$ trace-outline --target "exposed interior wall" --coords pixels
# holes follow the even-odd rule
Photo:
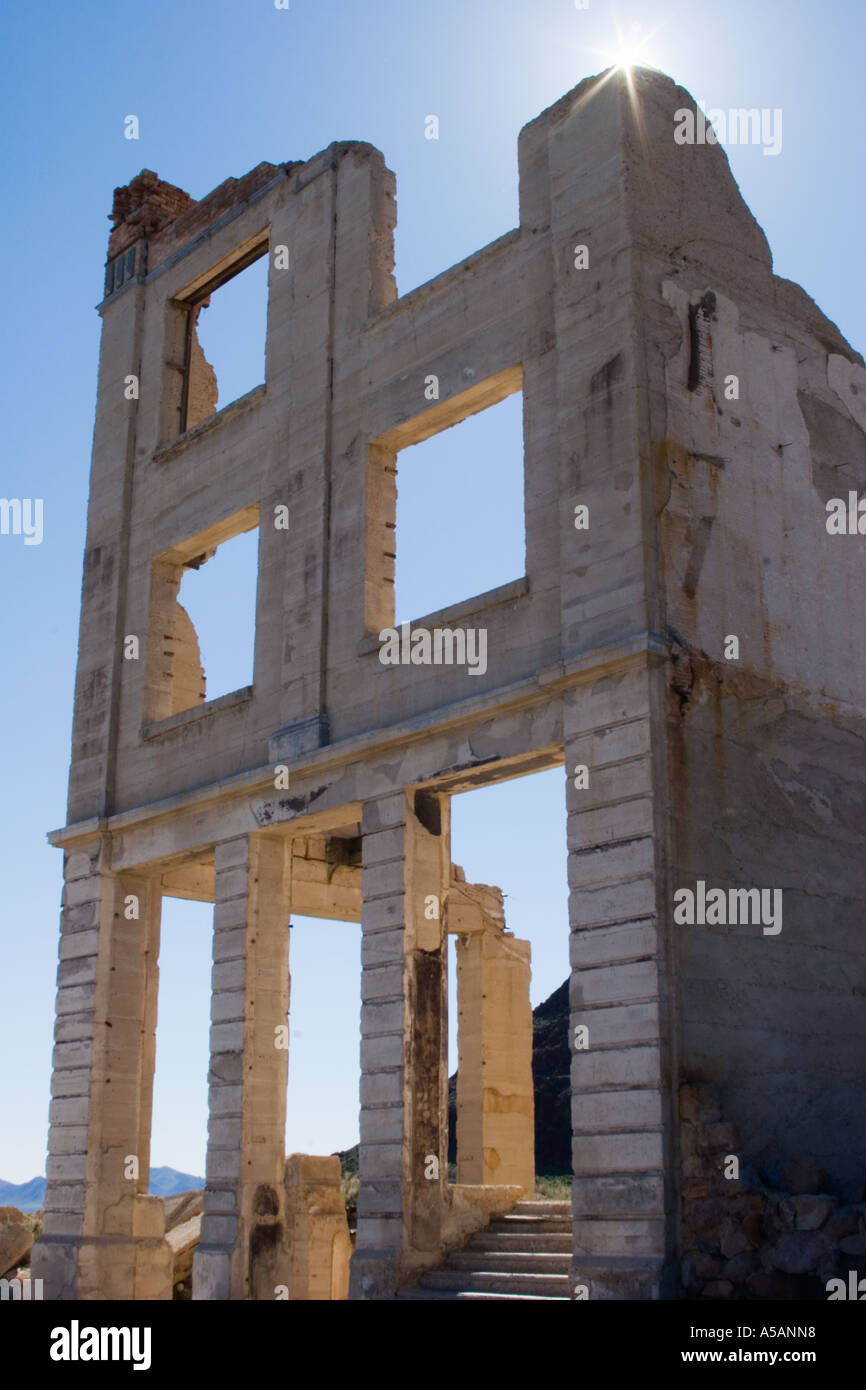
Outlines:
[[[181,565],[162,558],[155,561],[152,568],[150,618],[146,655],[146,693],[145,716],[149,721],[157,721],[204,702],[206,698],[206,677],[202,665],[198,639],[192,620],[177,598],[180,588],[183,570]]]
[[[215,413],[218,408],[219,390],[216,373],[206,358],[198,339],[197,324],[199,312],[209,304],[209,298],[202,301],[189,311],[191,315],[189,355],[187,387],[185,428],[189,430]]]
[[[862,856],[863,790],[853,774],[862,755],[862,736],[853,720],[822,717],[816,701],[744,674],[740,677],[693,657],[683,709],[674,690],[669,713],[673,776],[677,791],[675,864],[678,886],[751,887],[781,888],[783,917],[779,935],[765,934],[763,925],[681,926],[682,1075],[687,1080],[721,1083],[724,1119],[739,1126],[744,1160],[777,1171],[802,1152],[818,1159],[838,1183],[862,1174],[865,1157],[863,1059],[866,1036],[863,1001],[862,916],[866,889]]]
[[[176,713],[204,702],[206,698],[206,676],[202,666],[198,638],[193,624],[187,612],[180,603],[176,602],[174,608],[174,626],[170,641],[173,650],[172,667],[171,714]]]
[[[692,163],[691,188],[661,185],[657,193],[680,211],[681,225],[673,251],[662,214],[649,207],[638,277],[649,368],[647,403],[652,454],[646,461],[657,518],[656,623],[671,645],[666,709],[670,833],[667,856],[669,895],[682,888],[766,888],[782,892],[782,928],[776,935],[759,924],[674,925],[678,978],[680,1080],[720,1083],[723,1120],[737,1126],[745,1160],[777,1171],[803,1151],[820,1160],[836,1184],[850,1180],[866,1163],[866,1111],[862,1064],[866,1017],[863,994],[862,929],[866,876],[863,854],[862,715],[863,663],[851,641],[862,603],[862,564],[856,536],[828,534],[826,501],[866,486],[866,375],[860,358],[799,288],[774,277],[761,230],[718,167],[725,155],[710,148],[682,152]],[[666,96],[668,121],[675,103],[690,101],[682,90]],[[708,240],[706,218],[716,218],[716,243]],[[738,638],[738,655],[726,658],[731,636]]]

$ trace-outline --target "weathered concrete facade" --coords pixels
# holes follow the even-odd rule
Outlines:
[[[373,147],[339,143],[306,163],[260,167],[198,203],[148,174],[119,191],[108,257],[67,826],[53,839],[66,850],[46,1219],[33,1267],[51,1297],[165,1297],[171,1281],[146,1189],[161,892],[215,902],[208,1178],[194,1297],[266,1297],[291,1274],[283,1221],[286,1054],[272,1043],[288,1007],[288,913],[360,917],[363,935],[360,1202],[350,1297],[383,1298],[446,1247],[473,1191],[424,1178],[431,1155],[446,1173],[446,932],[463,890],[450,865],[449,796],[474,786],[564,764],[574,1030],[588,1030],[573,1059],[574,1285],[599,1298],[675,1296],[683,1184],[677,1095],[684,1081],[718,1081],[747,1160],[781,1162],[790,1151],[815,1151],[840,1181],[863,1169],[866,1128],[855,1068],[866,1012],[855,982],[863,895],[862,665],[851,658],[862,541],[826,532],[824,501],[866,485],[866,372],[861,359],[800,289],[773,276],[766,241],[740,198],[721,148],[674,143],[674,111],[695,104],[667,78],[641,73],[582,84],[520,133],[520,227],[400,299],[393,278],[394,179]],[[379,632],[393,623],[395,454],[521,388],[524,394],[526,570],[509,585],[416,621],[416,626],[487,630],[488,668],[380,663]],[[260,526],[254,684],[214,702],[202,702],[197,645],[175,602],[180,574],[230,536]],[[201,299],[258,253],[270,257],[266,383],[214,415],[215,392],[193,331]],[[713,887],[783,889],[783,930],[674,924],[674,893],[701,880]],[[475,1156],[470,1183],[491,1182],[489,1164]],[[439,377],[440,400],[424,399],[427,375]],[[139,1181],[123,1176],[128,1155],[138,1156]]]

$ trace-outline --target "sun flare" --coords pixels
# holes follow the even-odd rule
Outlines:
[[[637,21],[633,21],[624,33],[617,24],[617,41],[615,47],[604,52],[605,60],[616,69],[629,70],[635,66],[655,67],[646,47],[653,37],[652,33],[642,33],[642,26]]]

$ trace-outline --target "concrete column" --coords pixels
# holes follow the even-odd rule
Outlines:
[[[146,291],[138,282],[109,298],[101,307],[102,322],[96,416],[94,426],[76,680],[67,823],[109,814],[113,809],[117,732],[121,691],[129,691],[135,670],[144,664],[123,661],[123,636],[130,631],[144,638],[144,631],[125,627],[133,479],[141,405],[158,397],[156,391],[143,391],[143,400],[128,400],[124,385],[127,374],[140,374]]]
[[[347,1298],[352,1248],[341,1184],[340,1160],[336,1155],[316,1156],[293,1154],[287,1158],[285,1180],[286,1224],[291,1250],[291,1281],[288,1294],[292,1301],[339,1301]]]
[[[86,1299],[147,1299],[171,1297],[171,1255],[165,1239],[162,1203],[148,1196],[161,894],[155,876],[114,875],[106,870],[107,845],[90,851],[67,856],[62,916],[55,1053],[44,1233],[34,1252],[34,1277],[44,1278],[47,1297]]]
[[[519,1185],[534,1194],[534,1099],[532,1069],[532,1012],[529,995],[531,943],[518,940],[510,933],[490,927],[457,936],[458,1060],[457,1107],[457,1183]]]
[[[443,1185],[447,1180],[447,963],[442,911],[450,869],[448,800],[426,793],[399,792],[365,803],[363,817],[362,994],[360,1180],[357,1241],[351,1269],[350,1297],[358,1300],[391,1298],[401,1277],[413,1269],[413,1253],[439,1249]]]
[[[200,1244],[193,1264],[193,1299],[274,1299],[276,1286],[290,1284],[284,1222],[285,1122],[288,1054],[286,1040],[289,989],[290,841],[253,833],[216,845],[211,1045],[207,1174]]]
[[[666,1291],[665,1273],[674,1253],[673,1203],[664,1178],[673,1171],[671,1151],[668,981],[654,791],[658,775],[654,770],[651,669],[639,667],[568,694],[564,700],[571,967],[571,1004],[574,1251],[572,1274],[574,1286],[586,1286],[590,1298],[656,1298]],[[587,768],[588,786],[582,784],[581,768]]]

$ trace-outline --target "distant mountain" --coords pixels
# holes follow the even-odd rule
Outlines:
[[[44,1205],[46,1181],[44,1177],[37,1177],[24,1184],[13,1184],[0,1180],[0,1206],[8,1205],[17,1207],[21,1212],[30,1213],[41,1210]],[[205,1187],[205,1179],[180,1172],[170,1167],[157,1167],[150,1170],[150,1194],[162,1197]]]
[[[532,1060],[535,1107],[535,1149],[537,1176],[569,1175],[572,1171],[571,1140],[571,1055],[569,1049],[569,984],[567,980],[533,1011],[533,1053]],[[456,1086],[457,1072],[449,1078],[449,1137],[448,1164],[456,1163]],[[339,1154],[344,1175],[356,1174],[358,1170],[358,1145]]]
[[[181,1172],[170,1167],[164,1166],[150,1169],[149,1184],[149,1194],[164,1197],[205,1187],[205,1178],[194,1176]]]
[[[34,1212],[42,1209],[44,1202],[44,1197],[46,1182],[44,1177],[36,1177],[27,1183],[15,1185],[0,1180],[0,1205],[7,1205],[16,1207],[24,1213]]]

